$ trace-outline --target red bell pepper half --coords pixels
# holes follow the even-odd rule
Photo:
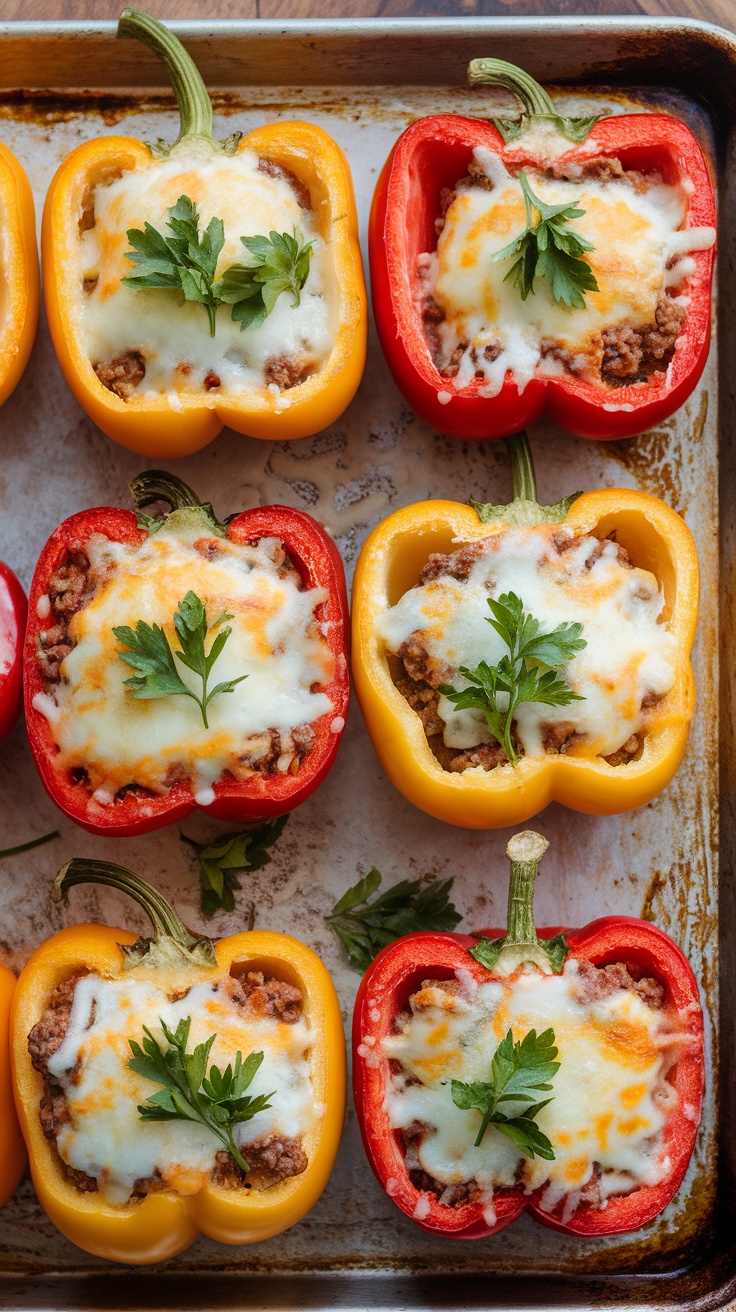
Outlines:
[[[87,782],[57,768],[58,749],[48,719],[34,707],[34,698],[44,690],[37,658],[41,633],[48,625],[49,583],[56,570],[83,548],[93,534],[105,534],[111,541],[142,543],[147,535],[132,511],[107,507],[92,509],[71,516],[54,531],[44,548],[37,565],[30,592],[30,613],[24,652],[24,690],[29,739],[36,766],[49,796],[66,815],[92,833],[126,837],[141,834],[182,820],[196,808],[217,819],[248,824],[280,816],[304,802],[322,782],[332,766],[342,736],[349,700],[348,646],[348,606],[344,569],[337,547],[324,529],[308,514],[279,505],[254,508],[233,516],[227,525],[227,537],[236,543],[253,543],[266,536],[279,538],[308,588],[325,588],[329,598],[315,611],[334,658],[334,679],[322,689],[332,702],[333,710],[312,724],[316,741],[297,773],[254,774],[242,781],[226,776],[214,785],[215,801],[205,807],[195,802],[189,782],[175,783],[163,797],[132,788],[90,816]],[[147,471],[129,485],[139,508],[162,500],[174,509],[202,505],[194,492],[176,477],[162,471]]]
[[[0,562],[0,744],[8,736],[18,719],[22,703],[22,649],[27,617],[27,603],[25,594],[16,576],[8,566]]]
[[[703,370],[709,349],[714,248],[689,252],[697,267],[682,285],[690,303],[667,373],[644,383],[613,388],[595,385],[569,373],[545,378],[534,376],[520,394],[509,373],[497,396],[482,397],[483,377],[464,387],[439,374],[427,342],[417,290],[417,256],[437,248],[435,221],[440,214],[442,189],[453,189],[467,171],[475,147],[483,146],[498,154],[512,171],[535,166],[534,130],[545,125],[571,138],[569,149],[555,159],[558,164],[602,157],[618,158],[625,169],[658,173],[666,183],[684,182],[688,196],[685,228],[715,227],[715,202],[707,167],[698,142],[684,122],[665,114],[622,114],[603,119],[561,119],[544,89],[523,71],[498,60],[472,60],[468,80],[501,85],[514,92],[525,106],[522,120],[481,121],[456,115],[435,115],[415,122],[398,139],[380,176],[374,196],[369,227],[369,250],[374,314],[381,344],[397,386],[420,417],[442,433],[466,441],[508,436],[527,426],[545,412],[575,435],[598,440],[625,438],[653,427],[673,414],[694,390]],[[593,141],[584,140],[595,124]]]
[[[703,1022],[696,981],[684,955],[665,933],[648,922],[632,917],[605,917],[577,930],[543,929],[537,938],[531,908],[538,861],[548,844],[541,836],[528,831],[511,839],[506,851],[511,861],[508,932],[491,928],[473,936],[451,933],[417,933],[397,940],[379,954],[363,978],[355,1004],[353,1027],[354,1099],[368,1160],[380,1184],[401,1210],[430,1233],[475,1239],[501,1231],[527,1209],[537,1222],[562,1232],[586,1237],[635,1231],[658,1215],[678,1191],[693,1150],[704,1089]],[[384,1103],[389,1073],[388,1060],[381,1054],[381,1041],[393,1032],[394,1017],[407,1010],[408,1000],[426,979],[451,979],[458,971],[469,972],[479,984],[501,977],[508,983],[522,963],[530,961],[557,974],[571,958],[601,966],[622,961],[636,977],[652,977],[665,987],[664,1005],[677,1013],[678,1033],[687,1036],[667,1077],[679,1097],[665,1124],[662,1154],[670,1162],[666,1177],[655,1185],[639,1185],[629,1194],[609,1196],[603,1209],[584,1201],[563,1221],[564,1198],[550,1211],[539,1207],[543,1187],[528,1195],[521,1185],[493,1191],[493,1218],[478,1201],[443,1207],[433,1192],[417,1189],[410,1179],[399,1131],[392,1129]],[[497,959],[489,970],[469,954],[481,940],[489,940]],[[549,941],[563,934],[562,944]]]

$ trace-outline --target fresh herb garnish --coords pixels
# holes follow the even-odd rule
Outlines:
[[[202,844],[180,832],[180,838],[197,852],[202,892],[201,911],[207,919],[220,909],[231,911],[235,908],[234,891],[242,888],[235,872],[253,872],[268,864],[272,859],[268,849],[274,845],[280,836],[289,817],[287,814],[243,832],[225,834],[208,844]]]
[[[125,258],[138,267],[136,272],[122,279],[123,284],[136,291],[153,288],[165,288],[182,291],[187,301],[203,303],[207,312],[211,337],[216,334],[216,311],[221,304],[232,305],[231,320],[241,323],[241,329],[258,327],[272,310],[282,291],[292,292],[294,307],[300,304],[300,293],[308,276],[313,242],[305,243],[295,228],[292,236],[271,231],[269,236],[240,237],[253,261],[250,265],[235,264],[229,267],[219,281],[214,281],[217,262],[224,243],[224,226],[221,219],[213,216],[206,230],[200,233],[200,217],[194,203],[183,194],[168,212],[167,226],[171,235],[165,237],[146,221],[145,230],[129,229],[127,235],[133,249],[125,253]]]
[[[340,940],[354,969],[363,974],[381,950],[396,939],[410,933],[452,931],[462,918],[448,898],[454,882],[452,878],[445,881],[402,880],[369,904],[368,900],[381,884],[382,876],[375,867],[370,873],[348,890],[325,918]]]
[[[135,630],[126,625],[113,627],[114,636],[131,650],[118,652],[119,658],[142,673],[123,682],[137,699],[151,699],[171,695],[184,695],[193,699],[200,708],[205,728],[209,727],[206,713],[207,705],[215,696],[232,691],[247,675],[219,683],[208,692],[206,680],[232,631],[230,627],[221,628],[207,654],[204,647],[207,633],[217,628],[225,621],[234,617],[225,611],[209,626],[203,602],[190,590],[179,603],[174,618],[175,629],[182,648],[173,652],[163,627],[137,620]],[[182,680],[174,663],[174,656],[202,679],[202,698],[198,697]]]
[[[479,1109],[484,1116],[474,1146],[480,1146],[489,1123],[508,1137],[525,1156],[532,1158],[536,1155],[548,1160],[555,1160],[551,1142],[535,1123],[535,1118],[553,1099],[535,1102],[535,1093],[552,1090],[551,1081],[559,1069],[560,1063],[554,1060],[558,1054],[552,1028],[537,1036],[535,1030],[529,1031],[522,1041],[514,1043],[511,1028],[499,1045],[493,1058],[490,1081],[468,1084],[455,1080],[450,1081],[453,1101],[460,1110]],[[533,1103],[519,1115],[508,1117],[497,1108],[503,1102]]]
[[[490,731],[505,750],[511,764],[515,766],[519,759],[513,744],[511,731],[514,714],[519,704],[531,702],[564,706],[575,700],[584,700],[563,680],[556,678],[554,671],[565,665],[576,652],[586,647],[586,641],[580,637],[583,626],[579,623],[563,623],[550,633],[540,632],[540,622],[524,612],[522,600],[511,591],[496,600],[487,598],[492,617],[485,617],[508,647],[510,654],[492,668],[484,660],[473,670],[461,665],[459,672],[474,686],[458,691],[451,685],[442,685],[439,691],[455,704],[456,710],[479,709],[483,712]],[[550,667],[543,672],[539,671],[538,664]],[[506,704],[500,707],[499,696]]]
[[[247,1173],[250,1169],[234,1143],[232,1127],[253,1118],[257,1113],[269,1107],[274,1093],[252,1097],[244,1095],[263,1061],[263,1051],[251,1053],[243,1062],[241,1051],[237,1051],[234,1067],[230,1064],[223,1073],[214,1064],[207,1073],[209,1054],[217,1035],[213,1034],[190,1055],[186,1051],[192,1017],[180,1020],[174,1034],[160,1018],[161,1029],[169,1046],[164,1052],[146,1026],[143,1049],[134,1040],[128,1040],[133,1056],[127,1064],[132,1071],[165,1087],[149,1097],[146,1103],[137,1107],[142,1121],[187,1120],[204,1125],[214,1133],[231,1153],[239,1167]]]
[[[281,292],[289,292],[292,296],[292,309],[300,305],[300,293],[308,277],[313,243],[303,244],[303,238],[295,228],[292,236],[271,231],[268,238],[261,236],[239,238],[255,263],[229,266],[215,288],[222,303],[232,305],[231,319],[240,323],[242,329],[259,327],[271,312]]]
[[[554,300],[578,308],[585,308],[584,291],[599,291],[596,279],[589,265],[580,257],[583,252],[594,250],[594,245],[585,238],[563,226],[586,213],[572,202],[549,206],[534,194],[522,169],[518,175],[525,201],[527,226],[523,233],[507,246],[493,255],[493,262],[519,255],[517,260],[506,275],[504,281],[512,280],[524,301],[534,290],[534,277],[547,277]],[[539,222],[533,224],[532,205],[540,214]]]
[[[43,845],[60,837],[60,832],[57,830],[22,844],[0,851],[0,859],[23,853]]]
[[[211,336],[215,337],[215,317],[219,299],[214,290],[214,278],[218,258],[224,243],[224,226],[221,219],[213,217],[205,231],[200,235],[199,227],[200,217],[194,203],[183,194],[169,210],[167,224],[172,236],[165,237],[146,221],[144,231],[133,229],[126,232],[133,250],[125,252],[125,258],[138,267],[136,273],[122,279],[123,284],[137,291],[150,288],[167,288],[183,291],[186,300],[205,304]]]

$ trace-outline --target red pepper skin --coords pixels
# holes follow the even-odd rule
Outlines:
[[[17,722],[22,704],[22,649],[27,617],[27,602],[24,590],[12,570],[0,561],[0,744],[4,741]]]
[[[526,1209],[539,1223],[567,1234],[598,1236],[635,1231],[659,1214],[679,1189],[693,1150],[704,1087],[703,1022],[696,981],[684,955],[665,933],[650,923],[631,917],[606,917],[577,930],[541,929],[538,934],[546,939],[564,931],[570,948],[568,958],[585,959],[598,966],[620,961],[634,963],[666,986],[665,1003],[679,1009],[682,1030],[692,1036],[670,1076],[680,1098],[664,1130],[666,1150],[672,1164],[668,1177],[656,1186],[640,1186],[627,1196],[611,1197],[603,1211],[583,1202],[567,1222],[561,1220],[564,1198],[551,1213],[538,1206],[542,1189],[526,1196],[521,1187],[494,1191],[495,1223],[489,1224],[479,1203],[471,1203],[455,1208],[441,1207],[430,1192],[419,1193],[410,1181],[397,1133],[391,1129],[383,1105],[388,1063],[375,1055],[384,1036],[391,1033],[391,1022],[424,978],[450,978],[458,968],[470,972],[480,984],[494,977],[467,953],[478,939],[466,935],[426,933],[409,935],[384,948],[363,978],[356,1000],[353,1022],[353,1072],[354,1098],[366,1153],[379,1183],[403,1212],[430,1233],[469,1239],[491,1235],[507,1227]],[[421,1197],[428,1211],[419,1219],[414,1212]],[[482,936],[498,938],[506,931],[489,928]],[[366,1045],[366,1035],[375,1041]]]
[[[267,506],[242,512],[228,524],[228,539],[244,544],[270,535],[281,539],[308,587],[324,587],[329,600],[317,610],[323,622],[329,621],[326,638],[335,659],[334,680],[323,689],[333,702],[333,711],[312,724],[316,736],[313,748],[297,774],[253,775],[245,781],[224,780],[214,785],[215,801],[204,808],[195,802],[189,783],[173,785],[165,797],[137,796],[131,791],[108,807],[98,806],[90,814],[90,797],[84,782],[76,783],[55,768],[57,751],[49,722],[33,705],[34,697],[44,690],[36,658],[38,636],[44,625],[37,612],[38,599],[48,594],[49,580],[68,552],[82,549],[91,535],[102,533],[112,541],[142,543],[147,536],[131,511],[106,507],[81,512],[64,521],[51,536],[41,554],[31,586],[24,656],[24,690],[29,740],[37,769],[50,798],[70,818],[87,831],[101,835],[127,837],[142,834],[180,821],[197,809],[216,819],[245,824],[277,817],[303,803],[321,783],[333,764],[343,731],[333,732],[331,726],[337,718],[346,719],[349,699],[348,652],[348,605],[343,564],[333,540],[308,514],[282,506]]]
[[[623,439],[655,426],[673,414],[693,391],[703,371],[709,349],[714,249],[690,252],[697,266],[683,288],[691,300],[665,381],[608,390],[569,375],[548,379],[532,378],[521,395],[508,375],[498,395],[490,399],[478,395],[483,379],[458,389],[455,379],[441,377],[433,361],[422,324],[421,312],[412,298],[417,255],[436,249],[435,219],[439,214],[442,187],[453,188],[466,171],[474,148],[483,145],[517,168],[534,165],[521,140],[508,147],[493,124],[458,116],[442,115],[423,119],[410,126],[398,140],[379,178],[373,201],[369,229],[369,251],[374,314],[381,344],[396,384],[419,417],[443,434],[465,440],[499,438],[518,432],[546,412],[563,427],[578,436],[599,440]],[[668,183],[688,177],[693,185],[686,218],[687,227],[715,226],[715,202],[705,159],[695,138],[683,122],[666,115],[616,115],[598,122],[591,134],[596,144],[594,155],[620,158],[625,167],[658,169]],[[590,145],[573,145],[558,160],[591,158]],[[452,396],[447,405],[438,402],[438,391]]]

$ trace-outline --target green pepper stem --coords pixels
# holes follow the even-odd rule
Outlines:
[[[196,493],[177,476],[161,470],[145,470],[130,482],[129,489],[134,500],[139,509],[158,501],[162,501],[168,504],[172,510],[194,507],[198,507],[202,504]]]
[[[213,140],[213,118],[211,102],[203,80],[193,60],[177,37],[161,22],[144,12],[131,8],[125,8],[120,16],[116,37],[136,39],[148,46],[164,63],[176,98],[180,116],[180,132],[174,144],[176,146],[185,140],[198,137]]]
[[[52,897],[55,902],[67,902],[69,889],[75,885],[90,883],[107,885],[127,894],[143,908],[153,924],[154,936],[152,943],[145,941],[145,950],[141,942],[122,949],[132,965],[138,963],[144,955],[149,954],[152,946],[164,949],[172,947],[194,964],[216,967],[217,961],[212,940],[193,934],[188,930],[162,895],[140,876],[116,864],[85,858],[73,858],[59,871],[52,888]]]
[[[510,877],[507,918],[507,931],[503,946],[538,945],[533,910],[534,889],[540,861],[549,845],[544,837],[533,831],[524,831],[513,836],[509,841],[506,854],[510,862]]]
[[[526,432],[523,430],[504,439],[511,458],[514,500],[537,502],[537,492],[535,472],[531,449]]]
[[[508,62],[490,58],[483,58],[470,61],[467,74],[470,86],[483,84],[501,86],[510,91],[522,104],[527,115],[556,113],[554,105],[548,94],[540,84],[522,69]]]

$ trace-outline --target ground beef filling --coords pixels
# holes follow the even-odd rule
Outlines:
[[[47,1063],[62,1045],[69,1025],[75,988],[80,978],[90,972],[80,967],[53,989],[43,1015],[28,1035],[28,1049],[32,1065],[43,1077],[43,1092],[39,1106],[39,1118],[44,1135],[55,1148],[59,1131],[72,1120],[65,1091],[50,1075]],[[251,1188],[261,1191],[304,1172],[309,1162],[300,1140],[269,1135],[243,1149],[242,1155],[252,1170],[246,1175],[227,1150],[218,1151],[210,1178],[213,1184],[227,1189]],[[233,1001],[253,1018],[273,1017],[288,1024],[294,1024],[301,1018],[303,1001],[300,989],[274,977],[268,977],[257,970],[232,978],[229,992]],[[171,1189],[157,1170],[153,1175],[136,1181],[129,1201],[139,1200],[148,1194]],[[84,1172],[70,1167],[59,1158],[66,1178],[81,1192],[97,1192],[97,1179]],[[175,997],[186,996],[187,988]]]
[[[422,630],[417,630],[401,645],[397,657],[389,655],[389,667],[394,685],[421,720],[428,743],[434,755],[444,770],[457,773],[479,766],[488,772],[509,761],[503,746],[495,742],[481,743],[459,752],[446,746],[443,735],[444,723],[438,713],[441,684],[452,683],[455,673],[451,666],[433,657],[428,650]],[[449,554],[432,553],[420,574],[416,586],[420,587],[441,577],[450,577],[466,583],[474,562],[487,552],[483,542],[475,542]],[[543,742],[547,755],[565,754],[579,736],[572,722],[556,722],[543,726]],[[635,733],[613,754],[602,758],[610,765],[616,767],[641,758],[646,732]],[[584,566],[589,570],[603,552],[606,542],[615,541],[615,532],[594,544]],[[551,539],[559,555],[577,544],[577,539],[560,532]],[[641,712],[653,710],[663,698],[651,693],[642,701]],[[624,568],[633,568],[626,549],[617,542],[618,564]],[[517,738],[515,720],[512,724],[512,736],[518,756],[524,755],[523,746]]]
[[[665,1006],[665,988],[659,981],[639,974],[635,966],[617,962],[599,967],[584,959],[579,959],[576,995],[582,1005],[603,999],[620,990],[632,990],[652,1009],[659,1010]],[[482,1192],[475,1179],[448,1186],[436,1180],[421,1167],[419,1149],[423,1140],[433,1130],[426,1124],[415,1120],[412,1125],[399,1132],[410,1181],[418,1191],[432,1193],[440,1205],[455,1209],[481,1201]],[[592,1177],[579,1192],[580,1201],[597,1207],[602,1201],[599,1182],[602,1174],[600,1163],[594,1163]],[[456,979],[443,980],[430,979],[422,981],[421,990],[439,989],[456,994],[460,992],[460,985]],[[407,1012],[396,1017],[396,1028],[401,1030],[411,1014]],[[392,1057],[390,1064],[392,1074],[400,1074],[403,1068],[400,1062]],[[517,1177],[521,1177],[524,1165],[522,1160],[517,1169]],[[415,1010],[423,1009],[415,1001]]]
[[[615,388],[650,382],[655,374],[665,374],[673,355],[675,343],[687,319],[686,309],[674,300],[678,289],[672,288],[661,293],[656,307],[654,322],[646,325],[618,324],[603,330],[600,341],[600,380],[606,387]],[[595,181],[624,180],[637,192],[645,192],[653,179],[638,171],[625,169],[617,158],[600,157],[577,164],[556,164],[542,171],[546,178],[567,181]],[[468,342],[459,343],[448,361],[443,362],[439,326],[445,319],[445,310],[430,296],[424,298],[422,309],[424,333],[440,377],[451,379],[457,376]],[[541,344],[541,358],[558,360],[568,372],[576,374],[575,354],[553,338],[543,338]],[[462,184],[492,191],[494,184],[478,163],[472,160]],[[434,224],[438,237],[444,227],[446,214],[457,194],[457,189],[443,188],[440,197],[440,213]],[[491,343],[484,346],[483,355],[488,362],[493,362],[501,352],[501,344]],[[486,377],[480,368],[474,375],[480,381]],[[475,347],[472,352],[473,363],[480,363]]]
[[[130,350],[109,361],[92,363],[93,370],[103,386],[124,401],[128,401],[145,376],[146,370],[144,358],[139,350]],[[264,369],[265,385],[275,384],[280,391],[288,390],[305,381],[317,370],[317,362],[281,355],[267,360]],[[309,189],[292,171],[266,157],[260,157],[257,169],[266,175],[286,181],[294,193],[301,209],[311,212],[312,206]],[[94,193],[89,189],[85,196],[80,233],[95,226]],[[218,376],[211,370],[204,379],[203,386],[206,391],[217,390],[221,384]],[[84,291],[89,294],[93,291],[98,281],[97,277],[84,280]],[[182,361],[175,372],[186,377],[191,371],[191,365]]]
[[[57,566],[49,581],[48,592],[50,610],[46,628],[40,630],[36,640],[36,657],[44,693],[52,694],[55,686],[62,682],[61,664],[75,644],[69,633],[70,619],[94,596],[94,582],[90,577],[90,562],[81,548],[74,551],[68,549],[63,563]],[[287,738],[275,729],[269,729],[248,739],[240,759],[246,773],[255,772],[266,775],[280,774],[279,763],[285,754],[289,755],[288,773],[296,774],[313,750],[316,735],[311,725],[306,723],[295,727]],[[172,765],[166,775],[165,786],[167,790],[190,780],[185,766]],[[220,550],[218,539],[202,538],[193,545],[207,560],[215,560]],[[298,573],[282,546],[275,560],[279,578]],[[132,781],[118,792],[115,799],[122,800],[130,793],[153,796],[149,790]],[[74,784],[90,788],[85,770],[76,769],[72,772]],[[308,629],[309,636],[316,636],[319,631],[318,622],[313,619]],[[303,591],[304,583],[298,577],[297,586]]]

